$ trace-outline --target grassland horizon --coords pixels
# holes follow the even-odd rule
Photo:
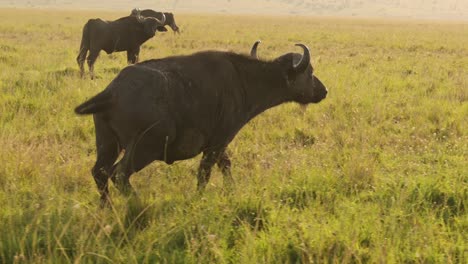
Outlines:
[[[316,74],[329,89],[329,96],[322,103],[303,109],[294,104],[285,104],[263,113],[243,128],[229,147],[236,188],[231,192],[223,191],[222,174],[215,169],[206,191],[201,195],[196,192],[196,171],[200,157],[167,165],[156,161],[130,179],[140,195],[141,203],[125,200],[112,186],[113,208],[102,211],[98,206],[98,193],[90,172],[95,160],[94,129],[92,117],[77,117],[73,112],[75,106],[105,88],[126,65],[126,53],[101,54],[96,64],[96,80],[81,79],[76,61],[83,25],[90,18],[117,19],[124,11],[23,9],[1,9],[0,13],[0,191],[0,263],[376,263],[466,263],[468,242],[467,188],[468,118],[468,25],[463,22],[439,22],[398,20],[276,16],[176,14],[176,20],[183,34],[161,33],[142,46],[141,60],[191,53],[206,49],[227,50],[247,54],[255,40],[263,40],[258,52],[259,58],[269,60],[287,52],[300,51],[294,44],[300,42],[309,45]]]
[[[136,7],[180,13],[238,14],[261,15],[287,15],[349,17],[363,17],[405,19],[448,20],[468,21],[468,2],[456,0],[402,0],[398,1],[390,0],[373,1],[369,0],[337,0],[333,1],[317,0],[303,0],[295,1],[273,0],[195,0],[191,1],[145,0],[130,1],[116,0],[103,0],[99,1],[85,0],[72,1],[60,0],[37,0],[33,1],[25,0],[0,0],[0,7],[59,9],[77,10],[81,9],[96,10],[123,11],[127,12]]]

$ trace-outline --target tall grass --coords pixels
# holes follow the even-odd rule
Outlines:
[[[80,79],[75,60],[84,23],[91,17],[114,19],[127,14],[114,12],[2,9],[0,17],[0,263],[13,263],[337,263],[394,262],[417,263],[467,263],[468,219],[466,211],[468,194],[467,139],[468,95],[468,28],[466,24],[426,22],[292,17],[219,16],[175,14],[183,34],[159,34],[142,47],[142,60],[209,49],[221,49],[247,53],[255,40],[262,39],[258,55],[264,59],[271,59],[286,52],[301,51],[292,45],[300,41],[311,48],[316,75],[329,87],[329,97],[320,104],[309,106],[305,111],[293,104],[286,104],[266,112],[247,125],[230,145],[236,189],[229,193],[223,190],[221,174],[216,169],[205,194],[197,195],[195,173],[200,157],[169,166],[156,162],[131,178],[141,197],[142,203],[127,201],[111,188],[115,206],[107,211],[98,208],[98,195],[90,171],[95,159],[94,132],[92,118],[74,116],[72,108],[104,88],[126,64],[125,53],[101,54],[96,64],[97,80]]]

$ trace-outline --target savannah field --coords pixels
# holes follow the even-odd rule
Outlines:
[[[248,53],[255,40],[262,39],[258,56],[267,60],[291,51],[302,52],[294,44],[300,41],[310,47],[316,74],[330,90],[327,99],[304,110],[296,104],[285,104],[263,113],[243,128],[229,147],[236,186],[232,191],[224,190],[221,172],[215,168],[206,191],[201,195],[196,192],[196,172],[200,157],[178,162],[171,166],[156,161],[130,179],[140,195],[141,203],[129,202],[112,187],[113,208],[101,209],[98,205],[99,196],[90,172],[95,160],[94,129],[92,118],[76,116],[73,111],[75,106],[105,88],[126,64],[126,53],[101,54],[96,63],[97,80],[80,79],[76,60],[83,26],[90,17],[113,19],[126,15],[127,11],[70,11],[39,9],[2,9],[0,14],[0,263],[468,263],[468,247],[468,24],[464,22],[437,22],[410,20],[359,19],[271,16],[175,14],[183,34],[163,33],[145,43],[141,52],[141,60],[212,49]]]

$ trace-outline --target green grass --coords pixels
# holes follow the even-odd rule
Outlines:
[[[288,104],[269,110],[248,124],[230,145],[236,188],[231,194],[224,192],[221,173],[215,169],[205,193],[199,196],[196,191],[196,173],[199,157],[169,166],[156,162],[130,178],[143,199],[141,204],[127,201],[111,188],[115,208],[107,210],[99,210],[97,189],[89,172],[95,161],[94,131],[92,117],[78,117],[72,112],[75,106],[103,89],[126,64],[126,53],[101,54],[96,64],[97,80],[80,79],[75,59],[78,51],[82,27],[89,18],[99,17],[113,19],[127,14],[83,11],[1,9],[0,17],[0,263],[364,263],[467,263],[468,221],[468,136],[468,28],[467,24],[416,21],[354,20],[331,18],[225,16],[207,15],[175,15],[183,34],[161,33],[142,47],[142,60],[209,49],[221,49],[247,53],[255,40],[263,40],[258,53],[261,58],[270,59],[290,51],[301,51],[293,45],[300,41],[310,47],[316,74],[329,89],[329,97],[320,104],[309,106],[305,112],[296,104]]]

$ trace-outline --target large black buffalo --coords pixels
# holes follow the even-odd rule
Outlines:
[[[223,173],[226,184],[234,183],[230,171],[231,164],[226,148],[241,128],[253,118],[268,109],[286,102],[296,102],[301,104],[318,103],[326,97],[327,89],[313,73],[314,69],[311,65],[309,49],[304,44],[296,44],[303,49],[303,55],[296,53],[287,53],[271,61],[260,60],[255,57],[220,51],[205,51],[186,56],[176,56],[145,61],[125,68],[118,75],[102,92],[77,107],[74,112],[81,115],[93,114],[96,134],[97,160],[91,171],[101,195],[101,202],[105,205],[108,201],[108,179],[110,178],[122,193],[129,194],[133,192],[129,179],[131,174],[139,171],[156,159],[171,164],[175,161],[192,158],[198,154],[203,153],[198,172],[198,190],[204,189],[209,180],[212,166],[216,163]],[[121,150],[125,150],[123,158],[115,164]],[[250,53],[256,55],[257,42]]]
[[[80,69],[81,76],[84,77],[84,64],[87,53],[89,51],[87,60],[92,80],[94,77],[94,64],[101,50],[103,50],[108,54],[115,52],[127,51],[127,61],[132,64],[137,62],[141,45],[156,34],[156,31],[162,31],[160,27],[164,29],[165,19],[164,15],[159,19],[151,17],[143,17],[137,13],[135,16],[127,16],[114,21],[107,21],[100,19],[90,19],[85,25],[83,29],[81,44],[79,53],[77,57],[77,61]]]
[[[175,20],[173,13],[165,12],[158,12],[151,9],[148,9],[140,10],[136,8],[132,10],[130,15],[132,16],[136,16],[139,14],[144,17],[153,17],[163,21],[163,17],[165,17],[165,21],[164,26],[158,28],[158,30],[163,31],[168,31],[163,27],[167,25],[176,33],[180,33],[179,28],[176,23]]]

